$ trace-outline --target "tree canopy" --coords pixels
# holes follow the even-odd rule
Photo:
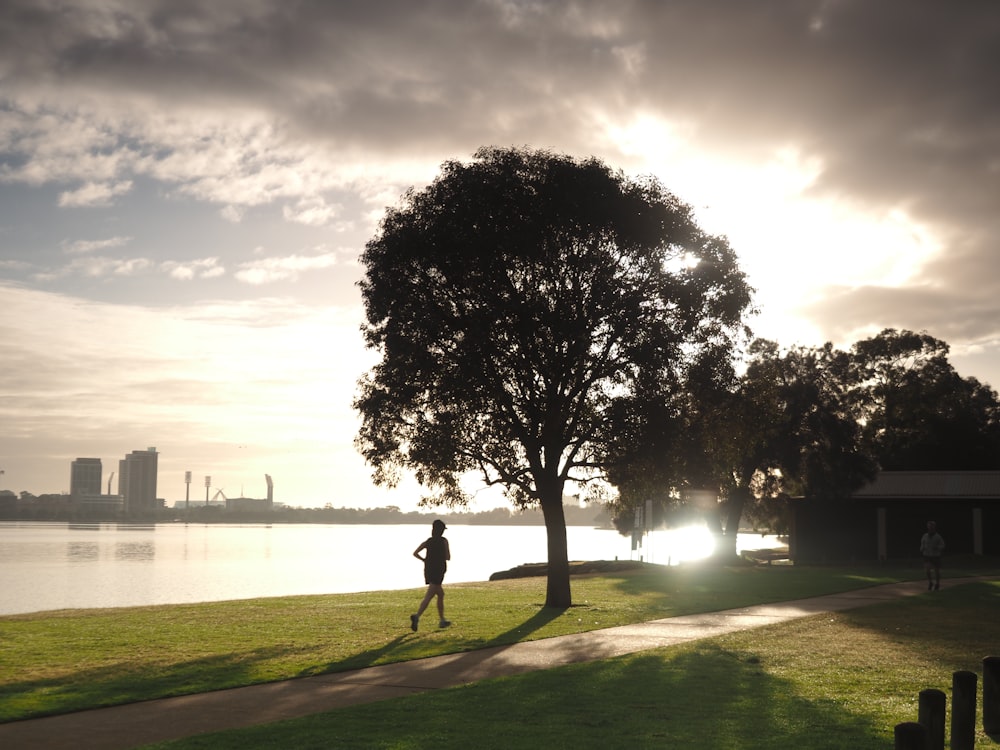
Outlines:
[[[631,496],[631,483],[638,474],[646,484],[654,483],[659,503],[686,509],[689,494],[700,499],[700,511],[718,537],[717,555],[734,555],[741,521],[760,522],[770,530],[783,531],[783,498],[796,494],[830,499],[845,496],[872,477],[876,466],[862,448],[861,433],[846,395],[845,355],[829,345],[817,348],[795,347],[783,352],[774,341],[756,340],[748,348],[744,371],[738,376],[729,362],[717,356],[690,370],[687,381],[675,396],[676,407],[665,429],[653,430],[653,441],[642,435],[632,441],[658,451],[643,462],[623,461],[623,471],[612,476],[621,493],[622,516],[628,516],[628,506],[643,499]]]
[[[366,311],[365,340],[382,358],[362,380],[355,404],[363,419],[356,443],[381,484],[394,484],[406,470],[429,490],[425,503],[465,504],[464,478],[472,472],[488,485],[502,485],[515,505],[540,505],[547,527],[549,568],[546,605],[566,607],[571,604],[563,499],[566,482],[588,483],[605,475],[624,404],[661,402],[684,381],[687,368],[707,349],[727,350],[742,328],[751,292],[726,239],[706,234],[694,222],[690,209],[653,179],[631,180],[595,159],[581,160],[528,148],[482,148],[470,162],[447,161],[436,180],[422,191],[411,190],[387,214],[362,255],[366,275],[360,284]]]
[[[990,470],[1000,468],[1000,403],[994,390],[974,378],[960,376],[948,360],[949,344],[928,334],[905,330],[887,329],[874,336],[856,343],[851,350],[850,384],[856,417],[863,426],[865,448],[884,470]]]
[[[749,346],[743,373],[737,376],[723,359],[688,370],[688,381],[674,393],[670,404],[654,404],[646,422],[632,418],[633,429],[619,432],[625,446],[640,446],[626,456],[612,478],[620,493],[619,519],[629,519],[631,505],[642,501],[644,491],[664,504],[684,505],[685,488],[703,488],[718,500],[713,507],[702,509],[727,543],[718,549],[723,555],[735,551],[735,535],[741,521],[759,523],[772,530],[783,531],[784,498],[800,496],[829,501],[844,499],[881,470],[1000,470],[1000,401],[995,391],[974,378],[962,378],[947,360],[948,345],[926,333],[887,329],[842,351],[831,346],[780,348],[774,341],[756,340]]]

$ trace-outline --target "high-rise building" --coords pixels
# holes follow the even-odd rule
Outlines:
[[[70,495],[76,498],[87,496],[101,496],[102,468],[101,458],[76,458],[71,465]]]
[[[119,494],[123,497],[125,513],[129,515],[151,515],[158,509],[157,490],[158,455],[154,446],[144,451],[137,450],[132,452],[119,462]]]

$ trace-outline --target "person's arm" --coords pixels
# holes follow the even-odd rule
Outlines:
[[[425,557],[420,556],[420,552],[426,548],[426,540],[417,547],[413,552],[413,556],[419,560],[425,561]]]
[[[451,557],[450,552],[450,545],[447,539],[443,539],[444,543],[445,560],[450,561]]]

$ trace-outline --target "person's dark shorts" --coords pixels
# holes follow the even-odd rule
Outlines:
[[[424,573],[425,583],[429,585],[442,585],[445,573],[445,569],[433,569],[425,568]]]
[[[935,568],[941,568],[942,556],[926,556],[925,554],[924,559],[925,563]]]

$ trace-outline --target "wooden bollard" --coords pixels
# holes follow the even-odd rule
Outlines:
[[[986,734],[991,736],[1000,734],[1000,657],[990,656],[983,659],[983,694],[982,705],[983,729]]]
[[[894,729],[894,750],[927,750],[929,747],[927,730],[922,724],[915,722],[905,722],[896,725]]]
[[[918,713],[918,721],[927,731],[929,750],[944,750],[946,703],[946,695],[943,691],[935,689],[926,689],[919,692]]]
[[[977,675],[973,672],[961,670],[953,673],[952,694],[952,710],[950,744],[951,750],[974,750],[976,722],[976,699]]]

